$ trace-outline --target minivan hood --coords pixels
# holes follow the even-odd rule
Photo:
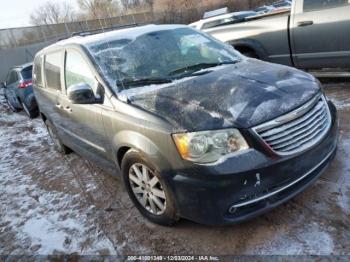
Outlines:
[[[187,131],[212,130],[231,127],[244,128],[249,128],[273,119],[290,111],[304,104],[320,91],[320,87],[312,76],[292,68],[251,59],[246,59],[234,65],[226,65],[210,69],[206,74],[177,81],[170,84],[152,86],[128,90],[122,92],[134,106],[140,107],[155,114],[171,123],[176,130]]]

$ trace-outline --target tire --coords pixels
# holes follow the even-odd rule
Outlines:
[[[122,170],[123,180],[129,196],[136,207],[142,215],[152,222],[164,226],[170,226],[176,223],[178,219],[175,203],[172,193],[162,177],[152,164],[142,157],[141,154],[134,150],[129,150],[125,155],[122,161]],[[147,171],[148,176],[144,176],[144,167]],[[136,173],[137,169],[140,173]]]
[[[23,101],[22,103],[21,101],[21,104],[24,110],[29,117],[30,118],[32,119],[37,117],[39,114],[38,110],[36,109],[32,109],[30,110]]]
[[[4,96],[6,100],[6,101],[9,106],[11,110],[11,111],[15,112],[19,112],[20,110],[13,105],[8,98],[6,94],[4,94]]]
[[[49,120],[46,120],[45,123],[46,126],[50,137],[52,140],[54,144],[54,146],[57,152],[58,152],[65,155],[65,154],[69,154],[71,151],[69,148],[64,145],[58,136],[56,130],[52,124]]]

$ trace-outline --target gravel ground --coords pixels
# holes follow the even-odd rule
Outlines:
[[[259,254],[284,254],[350,255],[350,83],[328,84],[325,87],[326,92],[338,107],[341,127],[339,149],[336,158],[320,179],[312,186],[289,202],[266,214],[244,223],[238,225],[222,227],[209,227],[182,220],[175,227],[169,228],[151,224],[140,215],[130,202],[122,185],[120,177],[113,177],[105,173],[93,164],[74,153],[63,157],[53,150],[52,144],[40,119],[30,120],[22,113],[11,113],[1,96],[0,99],[0,255],[45,255],[50,254],[121,255],[150,254],[177,255],[200,254],[230,255]]]

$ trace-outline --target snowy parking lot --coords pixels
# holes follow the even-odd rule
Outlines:
[[[73,153],[65,157],[55,152],[41,119],[30,120],[22,113],[12,113],[0,96],[0,254],[5,255],[62,254],[123,255],[154,255],[158,254],[169,255],[209,254],[213,255],[274,254],[315,254],[324,255],[337,254],[341,255],[350,254],[350,82],[345,83],[325,83],[325,90],[329,97],[337,105],[340,122],[340,132],[338,152],[332,164],[315,184],[289,202],[266,214],[241,224],[223,227],[209,227],[182,220],[175,227],[169,228],[151,224],[141,216],[133,206],[122,185],[120,177],[114,177],[105,173],[92,163]]]

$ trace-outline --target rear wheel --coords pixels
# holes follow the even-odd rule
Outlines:
[[[39,113],[37,109],[29,109],[25,103],[23,102],[21,102],[21,104],[24,110],[28,116],[32,119],[38,116]]]
[[[8,95],[4,95],[5,98],[7,103],[12,111],[15,112],[19,112],[20,110],[16,107],[15,107],[11,101],[7,96]]]
[[[56,131],[52,124],[49,120],[46,120],[45,123],[46,126],[50,137],[52,140],[54,144],[55,150],[62,154],[66,154],[70,153],[70,149],[64,145],[58,136]]]
[[[162,225],[166,225],[168,226],[174,224],[178,219],[174,201],[171,192],[157,170],[149,163],[136,151],[130,150],[124,157],[122,163],[122,171],[125,185],[131,199],[141,214],[153,222]]]

